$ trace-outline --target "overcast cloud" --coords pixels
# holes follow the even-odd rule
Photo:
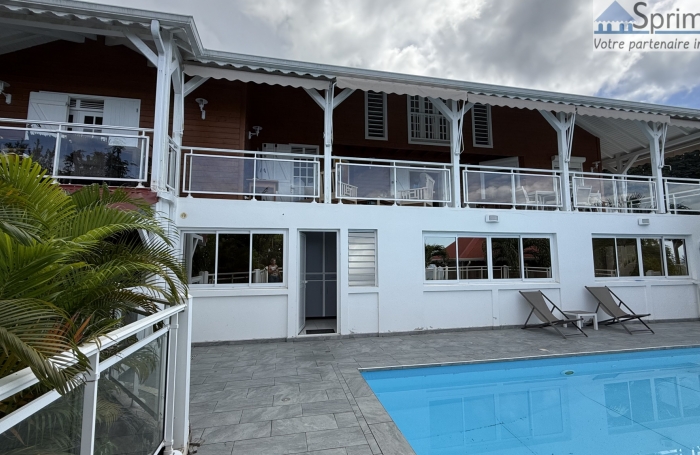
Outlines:
[[[411,0],[107,0],[110,4],[190,15],[194,17],[205,47],[218,50],[480,82],[677,105],[700,108],[700,52],[634,54],[613,52],[593,52],[592,47],[592,21],[612,0],[448,0],[435,1]],[[672,5],[687,11],[700,12],[700,6],[696,0],[646,0],[653,8],[662,10]],[[629,11],[634,1],[620,0]]]

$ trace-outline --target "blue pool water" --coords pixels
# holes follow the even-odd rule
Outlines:
[[[495,363],[363,372],[363,376],[418,455],[485,454],[571,455],[588,454],[642,455],[663,454],[700,455],[700,349],[693,348],[504,362]]]

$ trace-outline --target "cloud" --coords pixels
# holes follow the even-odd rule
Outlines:
[[[323,63],[589,95],[597,95],[651,102],[694,100],[698,97],[679,97],[678,93],[691,93],[697,85],[700,60],[694,53],[655,53],[593,52],[592,47],[592,19],[608,5],[609,0],[596,0],[593,7],[587,2],[552,0],[445,0],[441,2],[418,0],[241,0],[233,1],[203,0],[195,3],[183,0],[110,0],[120,5],[193,15],[206,48]],[[689,10],[697,9],[695,0],[664,0],[654,5],[655,9],[677,6]],[[631,11],[628,0],[621,0],[622,4]]]

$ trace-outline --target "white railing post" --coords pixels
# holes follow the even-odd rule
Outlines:
[[[189,296],[186,308],[178,315],[178,332],[177,339],[176,360],[178,367],[175,373],[175,385],[173,395],[174,406],[173,421],[173,448],[184,453],[189,443],[189,424],[190,380],[191,348],[191,335],[192,331],[191,318],[193,308],[192,303],[192,298]]]
[[[397,205],[398,198],[397,187],[396,163],[397,162],[391,162],[392,166],[393,182],[393,193],[394,205]]]
[[[82,418],[80,455],[93,455],[94,451],[95,437],[96,411],[99,374],[99,358],[100,352],[98,350],[89,357],[90,360],[91,370],[86,376],[84,387]]]
[[[167,356],[167,375],[165,383],[166,388],[165,393],[164,426],[164,445],[165,443],[164,455],[171,455],[173,452],[174,435],[175,405],[176,398],[175,391],[178,364],[177,360],[178,330],[178,324],[179,314],[173,314],[170,318],[168,337]]]
[[[511,193],[512,209],[516,209],[516,205],[517,201],[516,202],[515,183],[515,173],[511,170],[510,174],[511,186]]]
[[[251,193],[253,194],[252,199],[253,200],[258,200],[256,199],[257,189],[256,177],[257,171],[257,154],[256,152],[253,156],[253,172],[252,185],[252,189]],[[242,164],[245,166],[245,163]]]
[[[60,160],[60,153],[61,133],[62,129],[59,124],[56,134],[55,150],[54,163],[52,172],[52,176],[56,178],[59,176],[58,171],[59,164]]]

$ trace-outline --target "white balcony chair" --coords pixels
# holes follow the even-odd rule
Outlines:
[[[420,173],[420,179],[422,186],[418,188],[397,191],[397,198],[403,200],[419,200],[423,206],[433,205],[432,200],[433,200],[435,180],[426,173]],[[403,201],[400,205],[407,205]]]
[[[517,206],[525,206],[525,208],[531,207],[536,208],[538,205],[537,201],[529,196],[526,189],[522,186],[515,189],[515,201]]]

